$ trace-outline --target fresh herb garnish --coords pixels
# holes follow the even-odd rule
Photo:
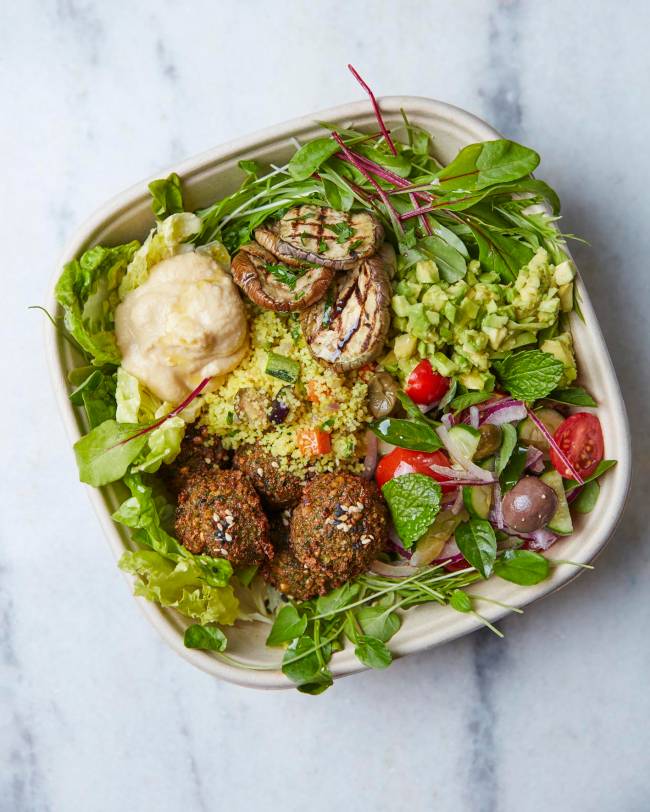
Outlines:
[[[369,424],[369,428],[380,438],[391,444],[405,449],[430,452],[435,451],[442,447],[442,443],[432,424],[428,422],[420,421],[416,422],[404,419],[392,418],[387,418]]]
[[[293,291],[295,289],[299,276],[284,265],[268,263],[265,266],[266,272],[271,274],[273,277]]]
[[[564,366],[561,361],[548,353],[537,350],[527,350],[519,353],[512,354],[501,360],[494,362],[494,367],[503,386],[513,397],[526,401],[533,401],[545,397],[551,393],[559,383],[564,371]]]
[[[397,532],[405,547],[410,548],[429,529],[440,509],[441,491],[440,485],[433,478],[417,473],[411,473],[397,476],[385,483],[382,489],[382,493],[388,504]]]
[[[581,387],[569,387],[562,389],[557,389],[551,392],[546,398],[559,403],[587,407],[596,407],[597,403],[589,393]]]
[[[460,525],[455,532],[455,538],[459,549],[463,556],[484,578],[488,578],[492,571],[496,556],[496,537],[493,528],[487,521],[480,519],[473,519],[468,522]]]
[[[333,225],[328,225],[327,228],[336,234],[337,238],[336,242],[339,244],[343,244],[356,234],[356,230],[350,226],[349,222],[341,222]]]
[[[542,581],[548,577],[550,565],[548,560],[543,556],[533,551],[520,549],[506,551],[494,562],[494,572],[499,578],[521,585],[533,585]]]

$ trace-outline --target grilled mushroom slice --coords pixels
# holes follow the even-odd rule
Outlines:
[[[232,273],[234,281],[247,294],[250,299],[263,308],[283,312],[305,310],[324,296],[333,278],[335,272],[333,268],[318,266],[305,269],[301,274],[299,268],[295,268],[295,272],[278,264],[277,258],[255,242],[242,247],[232,261]]]
[[[383,240],[383,228],[377,219],[369,212],[340,212],[331,208],[305,204],[290,209],[278,221],[258,227],[255,232],[256,240],[280,259],[288,264],[295,265],[305,261],[341,270],[351,269],[358,260],[373,255]]]
[[[394,253],[389,245],[379,253],[361,261],[352,269],[336,278],[325,298],[301,314],[301,326],[310,351],[319,360],[330,364],[340,372],[358,368],[376,358],[383,346],[389,326],[390,287],[387,260],[394,259]]]

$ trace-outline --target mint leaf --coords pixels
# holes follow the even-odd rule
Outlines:
[[[455,532],[456,543],[463,556],[484,578],[488,578],[492,571],[496,555],[496,537],[492,526],[486,520],[473,519],[457,528]]]
[[[499,578],[521,585],[531,585],[541,582],[548,576],[550,567],[548,560],[538,553],[528,550],[507,550],[495,563],[494,572]]]
[[[496,361],[494,365],[497,375],[505,389],[515,398],[526,401],[533,401],[547,396],[553,391],[561,379],[564,369],[562,362],[550,354],[537,350],[529,350],[509,355],[501,361]]]
[[[204,626],[197,624],[192,624],[186,630],[184,636],[184,643],[185,647],[205,650],[210,650],[219,652],[224,651],[227,645],[227,639],[223,633],[219,628],[212,626]]]
[[[417,473],[410,473],[395,477],[383,485],[382,492],[388,504],[396,530],[405,548],[409,548],[426,532],[433,522],[440,509],[441,493],[440,485],[430,477]]]

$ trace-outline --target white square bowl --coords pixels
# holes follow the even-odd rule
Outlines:
[[[572,326],[581,380],[598,401],[607,457],[619,460],[617,466],[604,477],[598,506],[590,515],[577,517],[575,533],[554,545],[549,557],[589,564],[605,546],[622,514],[630,478],[630,437],[623,399],[604,340],[583,282],[577,281],[586,323],[572,315]],[[323,132],[315,120],[344,125],[351,122],[363,129],[373,129],[375,120],[369,103],[361,102],[344,105],[273,127],[206,152],[158,175],[164,176],[175,170],[182,178],[187,208],[200,208],[233,191],[242,180],[237,161],[250,157],[264,163],[284,163],[295,150],[293,139],[303,142]],[[266,648],[267,624],[238,623],[228,632],[230,653],[244,661],[267,664],[268,671],[239,669],[206,652],[184,648],[182,639],[188,620],[141,598],[135,598],[151,624],[177,653],[199,668],[219,678],[245,686],[266,689],[294,687],[278,668],[282,651]],[[497,131],[470,113],[441,102],[419,97],[389,97],[381,99],[381,107],[389,127],[401,123],[400,108],[405,110],[410,120],[433,133],[435,155],[445,164],[466,144],[500,137]],[[143,181],[110,201],[76,232],[61,258],[58,274],[63,265],[97,243],[112,245],[144,237],[153,225],[147,181]],[[410,609],[389,647],[397,657],[438,645],[475,630],[481,624],[471,616],[434,604]],[[65,341],[48,328],[47,350],[53,383],[63,420],[73,443],[88,429],[82,416],[68,401],[67,372],[79,363]],[[526,588],[495,578],[479,585],[482,595],[521,608],[569,583],[581,570],[561,563],[546,581]],[[126,529],[112,521],[111,515],[124,496],[119,485],[89,490],[91,501],[116,559],[133,546]],[[350,649],[334,654],[330,667],[334,678],[365,669]],[[481,614],[494,623],[510,611],[485,603]],[[52,288],[50,299],[51,312],[61,314]],[[132,576],[124,575],[132,585]]]

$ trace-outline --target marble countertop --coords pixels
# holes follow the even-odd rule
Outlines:
[[[645,2],[571,4],[558,1],[356,2],[218,2],[26,0],[2,5],[0,21],[3,288],[1,425],[4,463],[0,471],[0,803],[1,812],[223,809],[397,810],[634,812],[647,809],[650,786],[650,671],[647,507],[650,364],[648,244],[650,155],[647,145],[650,6]],[[590,240],[575,249],[624,389],[634,434],[635,476],[628,510],[596,569],[555,596],[502,623],[505,641],[483,632],[396,663],[390,670],[350,677],[319,698],[252,691],[217,682],[176,657],[155,635],[132,602],[77,478],[73,458],[55,407],[44,358],[41,315],[26,308],[43,300],[64,241],[95,207],[125,187],[189,155],[269,124],[360,97],[344,66],[353,61],[380,94],[430,95],[467,108],[543,154],[541,175],[560,191],[564,206],[563,228]]]

